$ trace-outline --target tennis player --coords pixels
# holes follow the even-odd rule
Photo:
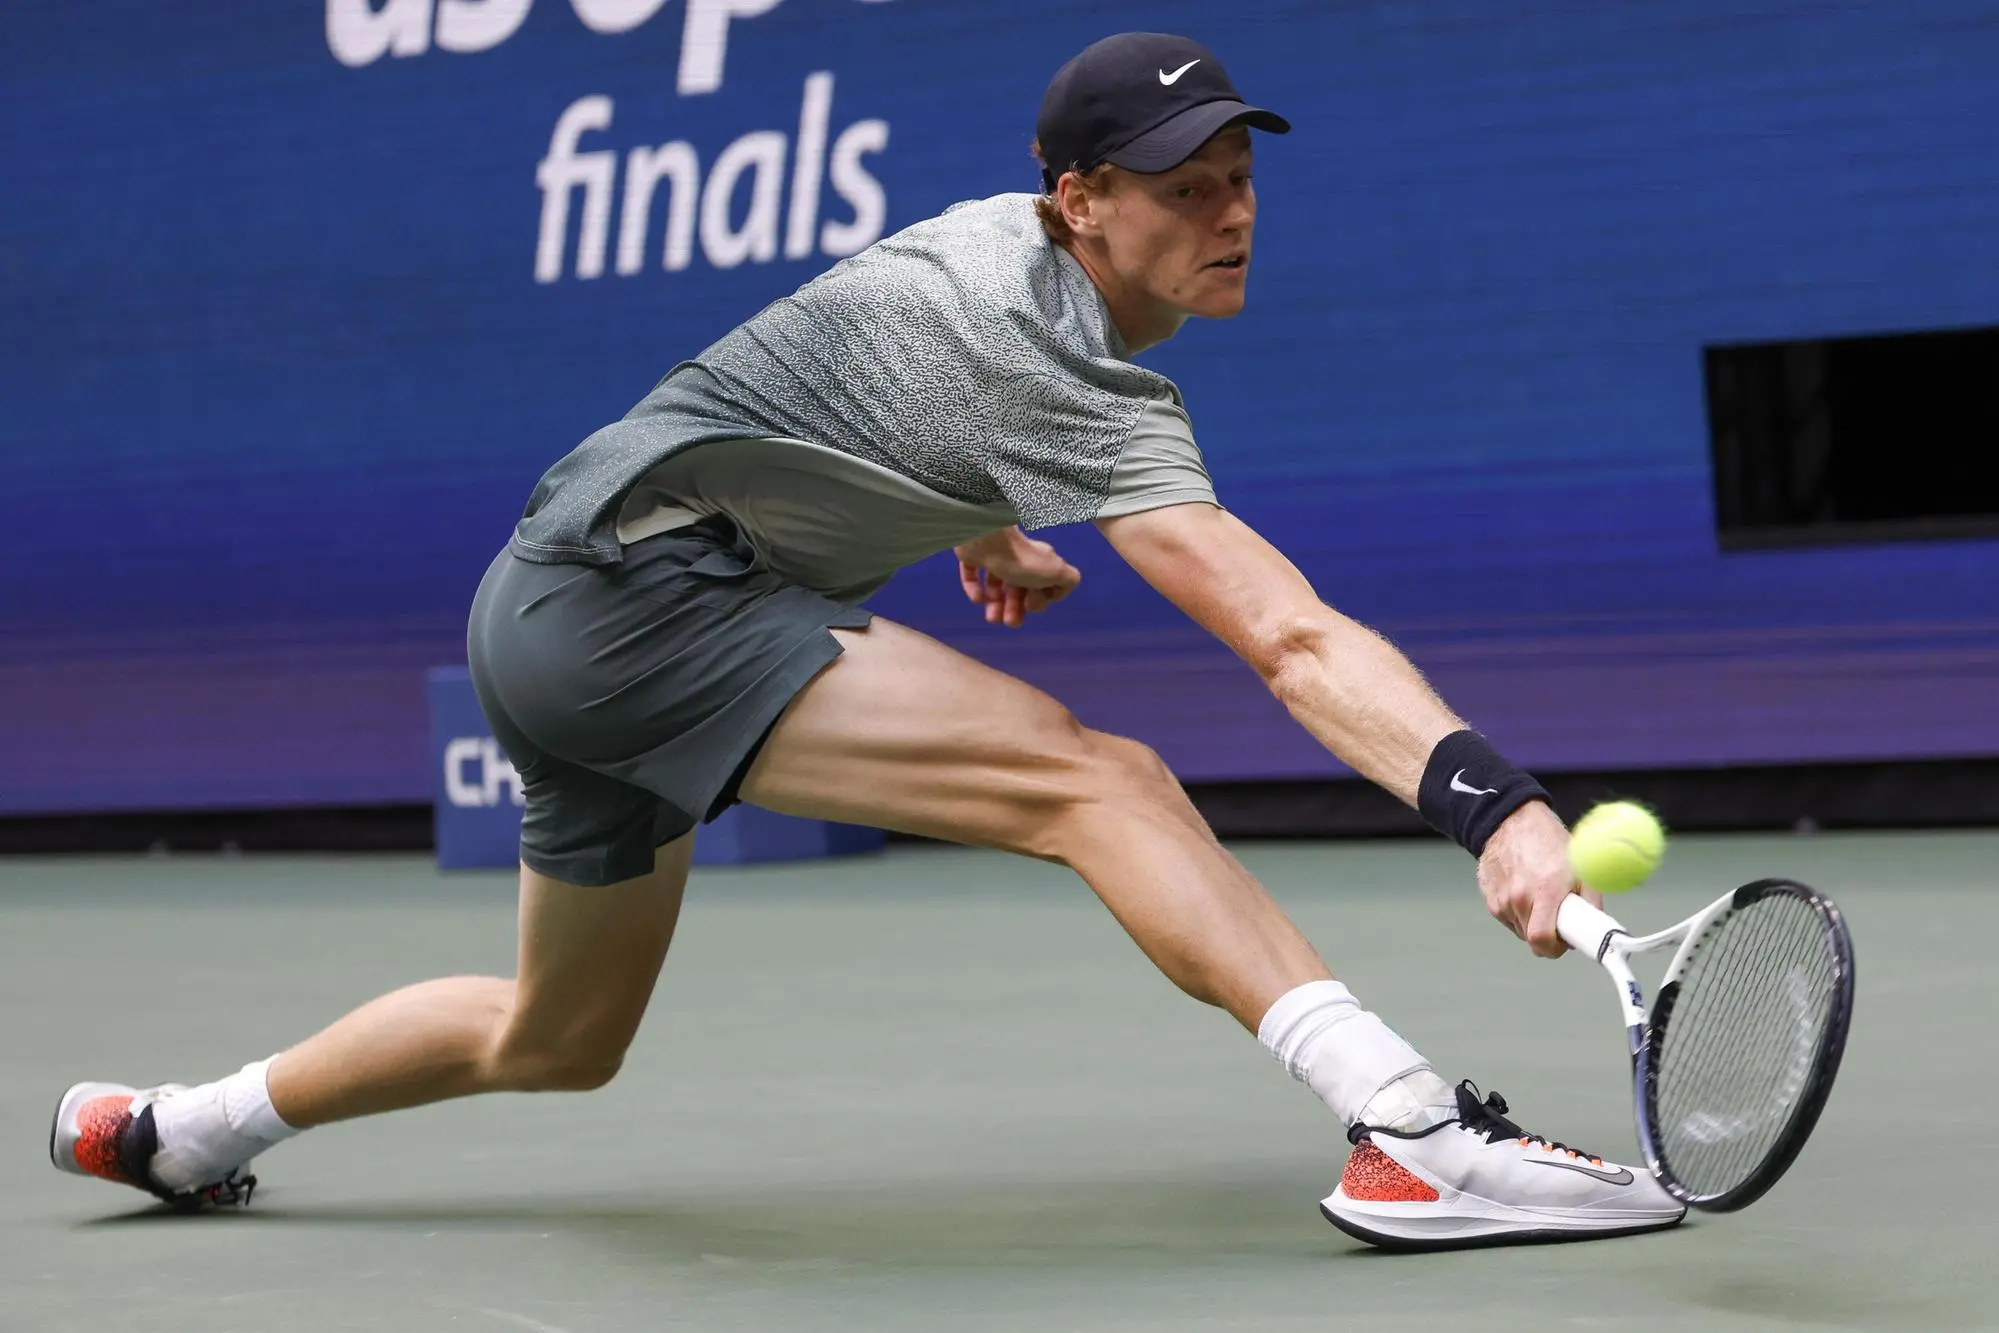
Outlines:
[[[469,618],[469,665],[486,717],[524,782],[518,976],[437,979],[377,999],[291,1049],[197,1088],[79,1083],[61,1099],[51,1137],[55,1163],[191,1206],[248,1200],[255,1156],[308,1127],[484,1092],[595,1089],[613,1078],[640,1022],[673,933],[697,826],[734,802],[1016,852],[1073,867],[1163,973],[1194,998],[1226,1009],[1324,1102],[1356,1146],[1323,1211],[1350,1234],[1403,1248],[1604,1236],[1672,1226],[1684,1212],[1649,1176],[1522,1131],[1499,1099],[1450,1082],[1331,975],[1317,952],[1206,826],[1161,760],[1143,744],[1086,729],[1054,699],[908,628],[872,616],[860,603],[902,567],[954,548],[965,594],[990,623],[1015,627],[1075,589],[1080,573],[1030,531],[1090,521],[1151,585],[1237,653],[1319,742],[1472,852],[1488,910],[1544,957],[1560,953],[1555,911],[1572,888],[1564,827],[1535,783],[1454,716],[1395,647],[1325,605],[1287,559],[1218,503],[1177,387],[1132,360],[1194,317],[1227,318],[1243,309],[1256,214],[1250,131],[1288,132],[1285,119],[1245,103],[1213,53],[1183,37],[1128,32],[1091,45],[1054,75],[1037,118],[1044,191],[959,204],[840,263],[671,371],[638,405],[552,466],[481,584]]]

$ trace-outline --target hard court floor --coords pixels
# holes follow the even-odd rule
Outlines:
[[[188,1218],[154,1212],[139,1195],[54,1172],[45,1157],[49,1109],[73,1079],[203,1080],[273,1051],[377,992],[432,975],[511,970],[513,889],[509,875],[441,875],[418,857],[0,860],[0,1330],[462,1330],[473,1333],[693,1330],[1961,1330],[1999,1328],[1999,1159],[1992,1150],[1999,1065],[1991,942],[1999,932],[1999,833],[1679,838],[1655,884],[1615,905],[1631,926],[1655,929],[1742,880],[1788,874],[1838,897],[1856,930],[1860,997],[1849,1055],[1820,1132],[1778,1190],[1743,1214],[1695,1217],[1673,1233],[1583,1245],[1402,1257],[1370,1253],[1321,1221],[1315,1202],[1335,1184],[1348,1146],[1328,1115],[1241,1030],[1172,990],[1066,871],[994,854],[908,845],[844,864],[700,871],[648,1023],[617,1082],[596,1094],[482,1099],[315,1131],[267,1156],[250,1210]],[[1613,1157],[1633,1152],[1621,1037],[1602,973],[1582,960],[1536,961],[1482,914],[1463,854],[1440,843],[1246,844],[1239,850],[1358,992],[1454,1077],[1501,1089],[1527,1127]]]

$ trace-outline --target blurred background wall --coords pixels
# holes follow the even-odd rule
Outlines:
[[[1182,385],[1223,501],[1290,553],[1329,601],[1397,639],[1455,705],[1522,762],[1549,772],[1999,756],[1999,541],[1983,526],[1828,527],[1795,540],[1728,540],[1718,509],[1715,349],[1999,324],[1999,28],[1986,5],[1344,3],[976,4],[927,0],[367,0],[192,6],[105,0],[92,6],[13,4],[0,20],[0,445],[0,813],[275,808],[428,801],[423,669],[459,661],[468,599],[543,468],[731,325],[865,243],[962,199],[1037,185],[1027,143],[1047,76],[1089,40],[1125,28],[1185,31],[1211,45],[1250,97],[1291,117],[1297,133],[1259,141],[1260,227],[1246,315],[1198,326],[1144,359]],[[942,561],[904,572],[872,605],[1055,691],[1090,724],[1146,738],[1191,782],[1338,776],[1246,671],[1128,573],[1085,528],[1053,534],[1086,574],[1077,597],[1017,635],[976,624]],[[1946,441],[1962,458],[1990,459],[1997,437]]]

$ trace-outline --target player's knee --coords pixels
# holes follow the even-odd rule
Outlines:
[[[532,1037],[515,1028],[503,1034],[492,1056],[492,1082],[508,1090],[526,1092],[591,1091],[607,1085],[620,1070],[627,1045],[624,1033],[598,1032],[586,1024],[566,1032],[561,1040]]]
[[[509,1090],[525,1092],[591,1091],[604,1087],[615,1077],[622,1065],[622,1054],[606,1055],[580,1051],[531,1051],[515,1050],[506,1052],[501,1061],[501,1085]]]
[[[1147,804],[1177,804],[1183,793],[1176,777],[1160,755],[1148,745],[1130,738],[1092,732],[1092,745],[1097,754],[1098,772],[1093,794],[1098,799],[1108,799]]]
[[[598,1058],[570,1054],[544,1062],[537,1068],[535,1081],[528,1091],[565,1091],[580,1092],[597,1090],[609,1084],[620,1070],[623,1057],[621,1052],[618,1056]]]
[[[1164,760],[1149,745],[1127,738],[1080,728],[1078,753],[1063,775],[1059,802],[1045,826],[1045,853],[1053,859],[1068,861],[1077,841],[1096,838],[1106,818],[1158,815],[1180,818],[1187,803],[1183,790]]]

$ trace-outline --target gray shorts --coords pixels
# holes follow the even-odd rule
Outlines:
[[[872,616],[780,579],[765,568],[731,521],[719,516],[632,544],[620,566],[545,565],[501,551],[480,583],[467,628],[470,675],[494,737],[521,775],[525,798],[520,857],[531,869],[569,883],[601,886],[650,871],[655,847],[679,837],[734,804],[737,788],[769,731],[797,693],[842,652],[829,627],[864,628]]]

